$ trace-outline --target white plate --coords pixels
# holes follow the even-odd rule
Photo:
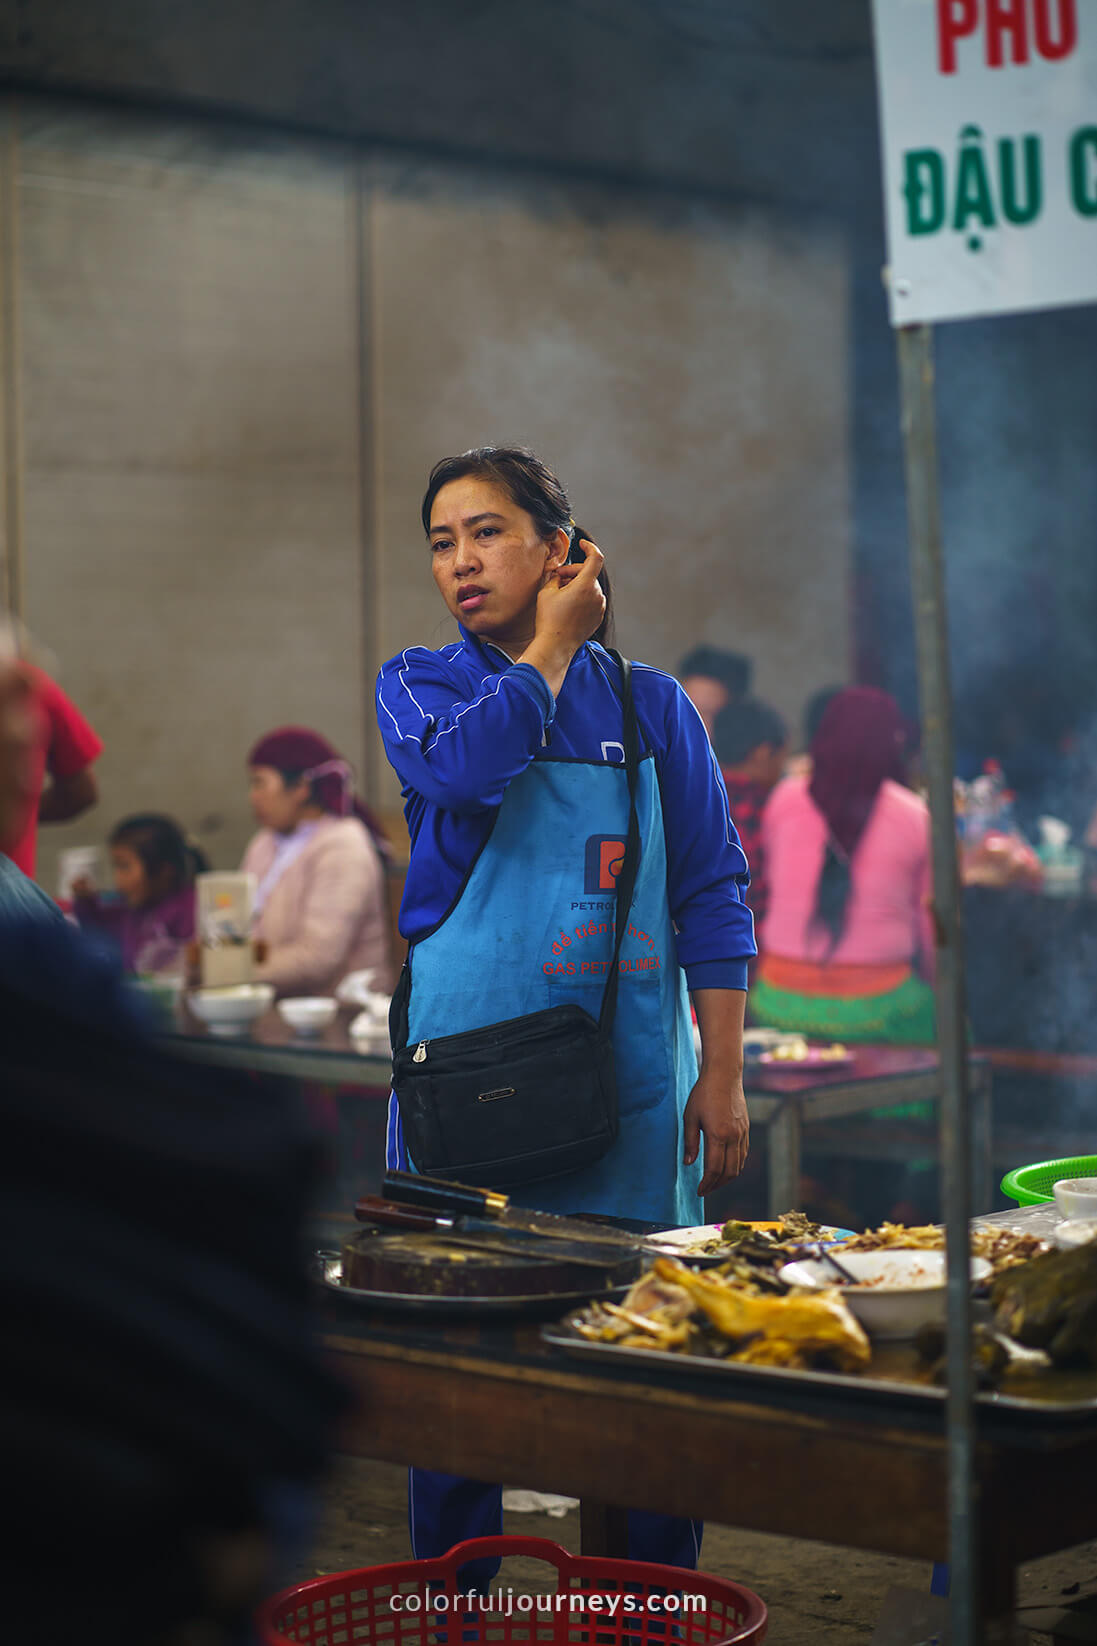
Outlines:
[[[1097,1219],[1090,1217],[1063,1221],[1057,1225],[1053,1232],[1053,1239],[1055,1246],[1061,1249],[1068,1249],[1087,1244],[1097,1239]]]
[[[647,1237],[644,1242],[646,1248],[659,1254],[680,1257],[699,1255],[703,1257],[724,1257],[724,1253],[708,1253],[701,1250],[709,1241],[719,1239],[724,1222],[663,1231]],[[849,1238],[853,1231],[820,1224],[820,1235],[812,1237],[812,1241],[831,1242]],[[778,1232],[781,1226],[779,1220],[741,1220],[750,1223],[750,1227],[756,1231]],[[729,1245],[726,1250],[729,1255],[735,1248]]]

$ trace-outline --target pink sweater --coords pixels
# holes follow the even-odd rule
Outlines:
[[[348,971],[376,968],[375,988],[388,989],[393,985],[390,927],[384,872],[378,852],[359,819],[327,816],[318,821],[304,849],[288,865],[271,888],[256,922],[255,935],[269,946],[266,959],[256,967],[256,979],[274,984],[280,996],[330,994]],[[262,830],[249,842],[241,867],[261,880],[275,857],[278,838],[271,830]]]
[[[844,932],[830,959],[834,964],[875,965],[913,964],[927,979],[932,976],[933,953],[932,926],[926,904],[931,892],[929,812],[924,800],[894,782],[884,781],[853,855],[851,866],[852,889]],[[761,945],[762,951],[785,959],[818,962],[828,959],[829,932],[812,919],[827,835],[824,818],[810,797],[808,777],[796,776],[785,778],[773,791],[763,814],[762,829],[769,899]]]

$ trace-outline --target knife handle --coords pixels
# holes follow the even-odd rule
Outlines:
[[[384,1198],[404,1204],[418,1206],[439,1212],[464,1213],[482,1216],[500,1216],[506,1209],[509,1198],[497,1192],[412,1173],[387,1171],[383,1183]]]
[[[376,1196],[365,1196],[358,1199],[355,1205],[354,1214],[357,1220],[387,1228],[399,1229],[411,1232],[433,1232],[448,1229],[452,1226],[436,1214],[410,1206],[388,1201]]]

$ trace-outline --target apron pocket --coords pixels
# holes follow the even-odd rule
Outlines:
[[[634,975],[621,974],[613,1036],[619,1114],[623,1117],[654,1109],[664,1100],[677,1105],[677,1096],[669,1059],[659,972],[651,972]],[[549,1005],[578,1004],[597,1020],[600,1012],[605,984],[604,977],[558,977],[548,978]]]

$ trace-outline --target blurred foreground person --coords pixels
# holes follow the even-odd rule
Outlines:
[[[27,808],[33,797],[36,742],[36,721],[31,707],[32,689],[25,669],[17,662],[13,640],[9,632],[0,625],[0,919],[41,918],[57,922],[63,919],[57,906],[4,852],[23,828]]]
[[[766,909],[766,889],[761,822],[763,810],[771,792],[783,776],[788,742],[787,727],[778,713],[768,705],[752,698],[724,707],[714,720],[713,745],[727,791],[731,816],[750,867],[751,881],[745,897],[755,917],[756,929],[760,927]]]
[[[203,852],[188,843],[179,825],[170,817],[149,813],[130,816],[117,823],[108,840],[116,897],[113,902],[101,899],[90,877],[82,876],[73,883],[74,913],[80,925],[103,932],[117,944],[125,971],[141,975],[179,971],[183,967],[186,949],[195,932],[195,874],[209,868]]]
[[[0,898],[0,1035],[5,1053],[0,1109],[5,1145],[0,1161],[0,1299],[6,1328],[0,1385],[0,1435],[6,1495],[19,1508],[3,1544],[4,1639],[23,1646],[237,1646],[249,1639],[248,1616],[300,1541],[312,1482],[326,1460],[344,1397],[323,1368],[311,1336],[301,1237],[315,1166],[314,1145],[278,1086],[175,1063],[152,1047],[115,966],[64,921]],[[9,820],[25,789],[25,686],[10,663],[0,662],[0,829]]]
[[[772,794],[764,812],[761,829],[768,888],[768,910],[761,933],[759,978],[750,995],[756,1023],[846,1041],[927,1044],[934,1040],[933,941],[929,905],[931,890],[930,820],[926,802],[902,786],[907,728],[894,699],[874,688],[848,688],[830,698],[811,745],[812,774],[787,777]]]
[[[750,691],[753,669],[751,661],[744,656],[706,645],[695,648],[680,660],[676,673],[679,682],[701,717],[711,741],[716,716],[724,708],[745,698]]]
[[[347,972],[371,968],[377,990],[390,990],[393,983],[393,956],[383,854],[388,848],[379,825],[353,792],[351,767],[321,735],[301,727],[282,727],[261,738],[248,755],[250,803],[260,829],[248,845],[240,868],[255,874],[257,882],[255,935],[265,956],[255,969],[256,980],[273,984],[280,996],[331,994]]]
[[[4,851],[27,876],[34,877],[36,866],[38,824],[69,821],[89,810],[98,800],[98,788],[92,765],[104,749],[100,738],[59,686],[41,669],[25,663],[20,667],[28,691],[27,706],[32,719],[33,736],[27,789]]]

